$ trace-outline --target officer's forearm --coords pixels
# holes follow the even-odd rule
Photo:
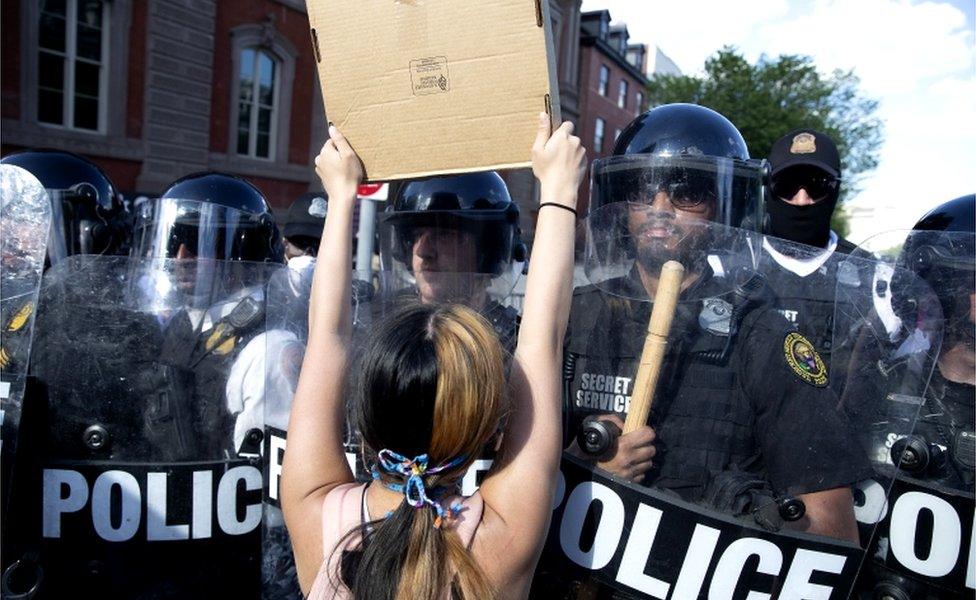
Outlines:
[[[858,529],[854,513],[853,497],[849,487],[840,487],[798,496],[805,503],[806,511],[803,518],[790,524],[790,527],[809,533],[855,542],[859,541]]]

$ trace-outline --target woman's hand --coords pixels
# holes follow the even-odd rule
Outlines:
[[[577,191],[586,170],[586,150],[582,147],[580,139],[572,134],[574,129],[572,122],[566,121],[549,136],[549,116],[545,113],[540,113],[538,133],[532,151],[532,163],[533,173],[539,181],[546,201],[555,201],[575,209]]]
[[[363,177],[363,171],[361,161],[346,139],[334,125],[329,125],[329,137],[319,154],[315,159],[316,171],[330,199],[351,198],[356,198],[357,188]]]

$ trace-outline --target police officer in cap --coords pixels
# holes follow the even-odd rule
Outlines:
[[[519,210],[501,177],[494,170],[411,181],[400,187],[393,202],[379,218],[381,269],[394,277],[394,285],[398,290],[423,302],[459,302],[479,311],[491,321],[507,348],[514,348],[518,318],[517,311],[498,302],[510,294],[522,270],[526,257],[526,248],[520,239]]]
[[[725,117],[709,109],[687,103],[659,106],[637,117],[619,136],[612,157],[593,162],[587,260],[605,260],[618,251],[630,270],[597,283],[595,276],[608,269],[586,269],[593,284],[575,291],[567,342],[566,391],[571,433],[584,432],[594,418],[619,436],[609,444],[593,446],[593,438],[580,434],[569,451],[622,478],[677,493],[682,499],[738,515],[752,514],[759,524],[770,529],[786,527],[855,541],[857,537],[850,486],[867,472],[866,460],[845,443],[853,433],[835,409],[836,400],[827,387],[829,375],[816,347],[760,301],[764,294],[761,276],[737,267],[732,246],[753,237],[725,226],[759,222],[763,167],[750,159],[743,137]],[[680,299],[649,422],[632,433],[618,435],[629,407],[651,305],[635,298],[653,298],[663,262],[678,259],[685,267]],[[805,504],[805,514],[794,511],[798,500]],[[607,234],[607,245],[600,245],[599,233]]]
[[[52,265],[67,256],[81,254],[124,255],[128,252],[129,236],[128,219],[122,202],[114,186],[102,169],[84,158],[70,152],[40,149],[18,152],[4,157],[2,163],[21,167],[33,174],[47,190],[52,203],[52,235],[48,245],[48,260]]]
[[[838,285],[850,288],[867,287],[871,282],[870,273],[855,269],[855,264],[842,259],[856,247],[830,229],[830,221],[838,203],[841,179],[841,164],[839,152],[834,142],[827,134],[811,129],[797,129],[786,134],[774,143],[769,157],[770,177],[765,199],[767,237],[763,243],[763,254],[760,268],[766,276],[775,305],[785,317],[808,335],[829,366],[833,340],[836,290]],[[836,384],[844,380],[841,365],[834,365]],[[847,323],[838,323],[836,327],[847,327]],[[853,294],[841,294],[842,299]]]
[[[892,305],[900,322],[910,324],[925,320],[929,310],[916,282],[910,281],[905,272],[920,278],[935,297],[942,316],[942,341],[928,385],[920,398],[918,377],[905,376],[915,366],[893,352],[894,360],[862,360],[860,370],[853,375],[845,401],[860,418],[861,429],[873,444],[870,452],[877,462],[877,476],[883,483],[895,478],[889,506],[877,510],[884,519],[871,542],[871,565],[860,572],[859,585],[864,598],[923,599],[971,597],[971,563],[964,534],[957,555],[952,555],[945,536],[933,532],[937,524],[921,516],[936,507],[943,525],[950,523],[954,512],[963,532],[971,532],[976,474],[976,349],[976,195],[967,195],[942,204],[921,217],[907,237],[899,257],[897,270],[891,282]],[[857,406],[867,400],[897,411],[888,422],[871,417],[870,407]],[[892,515],[910,495],[924,510],[907,511],[908,519]],[[896,339],[891,345],[905,347],[913,341],[905,336],[885,335],[884,340]],[[911,422],[917,416],[912,434],[897,431],[900,422]],[[937,548],[942,548],[934,565],[913,557],[933,559]]]
[[[299,197],[289,206],[285,224],[282,230],[285,248],[285,256],[288,261],[301,256],[315,257],[320,243],[327,209],[327,198],[324,192],[306,193]]]

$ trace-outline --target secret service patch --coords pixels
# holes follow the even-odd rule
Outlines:
[[[815,349],[812,343],[799,333],[791,332],[784,339],[784,355],[787,363],[798,377],[806,383],[818,387],[826,387],[828,383],[827,367]]]

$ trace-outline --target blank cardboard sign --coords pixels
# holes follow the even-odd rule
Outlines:
[[[328,119],[342,131],[363,161],[368,181],[392,180],[450,173],[529,166],[539,111],[548,112],[556,125],[560,118],[548,0],[307,0],[312,43]]]

